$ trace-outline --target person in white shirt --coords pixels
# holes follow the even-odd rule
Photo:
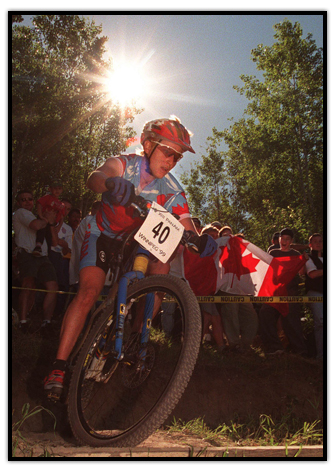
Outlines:
[[[69,266],[71,254],[73,236],[73,232],[71,227],[63,221],[56,229],[57,233],[57,245],[50,247],[48,256],[55,268],[60,292],[61,291],[68,292],[69,288]],[[55,315],[59,316],[62,312],[66,301],[66,294],[58,294]],[[71,202],[66,199],[61,199],[65,207],[65,211],[64,218],[66,218],[72,207]]]
[[[13,227],[15,235],[15,242],[18,248],[18,264],[22,288],[19,298],[19,310],[20,328],[23,332],[27,332],[27,316],[32,300],[32,291],[36,286],[36,280],[39,280],[49,292],[46,293],[43,303],[43,311],[44,319],[42,323],[42,332],[47,332],[51,320],[53,316],[56,302],[56,294],[54,291],[58,290],[57,277],[53,266],[47,256],[47,245],[45,239],[41,248],[41,257],[37,258],[32,255],[36,242],[36,231],[47,226],[48,223],[52,225],[55,223],[56,215],[54,211],[48,212],[43,212],[43,219],[37,219],[32,212],[34,205],[33,194],[28,190],[22,190],[17,194],[16,201],[18,207],[13,216]]]
[[[308,296],[323,296],[323,241],[321,233],[315,233],[309,237],[309,244],[311,252],[309,260],[306,263],[306,278],[305,285]],[[323,359],[323,302],[313,302],[310,306],[313,314],[314,322],[314,331],[316,346],[316,359]]]

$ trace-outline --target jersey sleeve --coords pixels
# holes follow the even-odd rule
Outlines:
[[[119,176],[122,177],[124,176],[127,164],[127,159],[126,157],[121,155],[121,156],[114,157],[111,159],[115,159],[116,162],[119,169]]]

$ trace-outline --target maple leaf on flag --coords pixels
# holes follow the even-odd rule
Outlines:
[[[251,253],[247,254],[246,256],[242,256],[242,255],[246,247],[242,245],[239,238],[229,238],[230,251],[226,245],[222,249],[222,253],[220,257],[220,262],[226,273],[231,273],[234,275],[232,280],[231,287],[233,286],[234,277],[236,276],[239,281],[240,281],[242,275],[251,273],[257,271],[256,268],[260,260],[253,257]]]

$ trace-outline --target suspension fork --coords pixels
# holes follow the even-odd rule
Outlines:
[[[129,282],[135,279],[143,279],[145,276],[149,261],[149,252],[146,250],[140,247],[136,254],[133,266],[133,270],[123,275],[119,283],[117,299],[116,335],[115,336],[115,351],[116,359],[120,361],[123,359],[124,354],[122,351],[123,342],[124,324],[125,317],[127,314],[126,300],[127,302],[127,290]],[[145,347],[148,340],[153,315],[154,301],[154,293],[152,293],[147,295],[145,304],[141,337],[141,345]],[[140,355],[144,357],[146,350],[142,348]]]

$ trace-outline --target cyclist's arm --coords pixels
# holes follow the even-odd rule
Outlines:
[[[122,166],[120,161],[116,158],[112,157],[107,159],[105,163],[92,172],[87,181],[87,187],[91,190],[97,193],[102,193],[108,190],[105,185],[105,180],[110,177],[120,177],[122,174]]]

